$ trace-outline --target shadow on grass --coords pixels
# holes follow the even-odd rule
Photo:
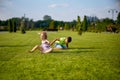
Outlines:
[[[72,48],[61,50],[55,50],[51,53],[76,53],[77,54],[82,53],[95,52],[101,48],[89,47],[79,47],[81,48],[77,47],[76,48]]]
[[[21,47],[30,46],[32,45],[0,45],[0,47]]]
[[[71,48],[68,49],[99,49],[101,48],[93,47],[75,47]]]

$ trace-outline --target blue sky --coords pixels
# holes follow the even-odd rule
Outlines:
[[[108,10],[113,9],[120,11],[120,0],[0,0],[0,18],[1,20],[5,20],[14,17],[22,17],[25,13],[25,16],[29,18],[35,20],[33,21],[39,20],[43,20],[43,16],[46,15],[48,15],[52,17],[52,19],[56,20],[65,21],[72,21],[77,19],[77,16],[80,16],[82,20],[84,16],[84,15],[91,16],[97,16],[99,19],[109,17],[107,18],[112,18],[112,16],[111,12],[109,13],[108,14]],[[114,13],[114,19],[116,19],[117,13]]]

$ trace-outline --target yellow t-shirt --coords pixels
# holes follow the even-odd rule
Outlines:
[[[65,45],[66,45],[65,40],[67,38],[63,37],[61,38],[60,39],[60,40],[55,42],[56,44]]]

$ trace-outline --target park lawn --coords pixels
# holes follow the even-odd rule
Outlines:
[[[40,31],[27,31],[27,33],[26,34],[22,34],[19,32],[16,33],[0,32],[0,80],[119,80],[120,78],[120,34],[108,33],[95,33],[87,32],[82,34],[81,36],[77,34],[77,32],[68,31],[48,32],[48,39],[51,41],[56,38],[64,36],[70,36],[72,37],[72,41],[69,45],[69,49],[65,50],[53,51],[52,53],[48,54],[40,54],[39,50],[34,52],[35,53],[28,53],[28,49],[29,50],[37,44],[40,44],[39,36],[37,33]]]

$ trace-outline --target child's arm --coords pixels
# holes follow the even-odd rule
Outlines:
[[[68,43],[66,43],[66,47],[68,48]]]
[[[55,42],[56,41],[60,39],[58,38],[56,39],[51,42],[50,41],[50,46],[54,44]]]

